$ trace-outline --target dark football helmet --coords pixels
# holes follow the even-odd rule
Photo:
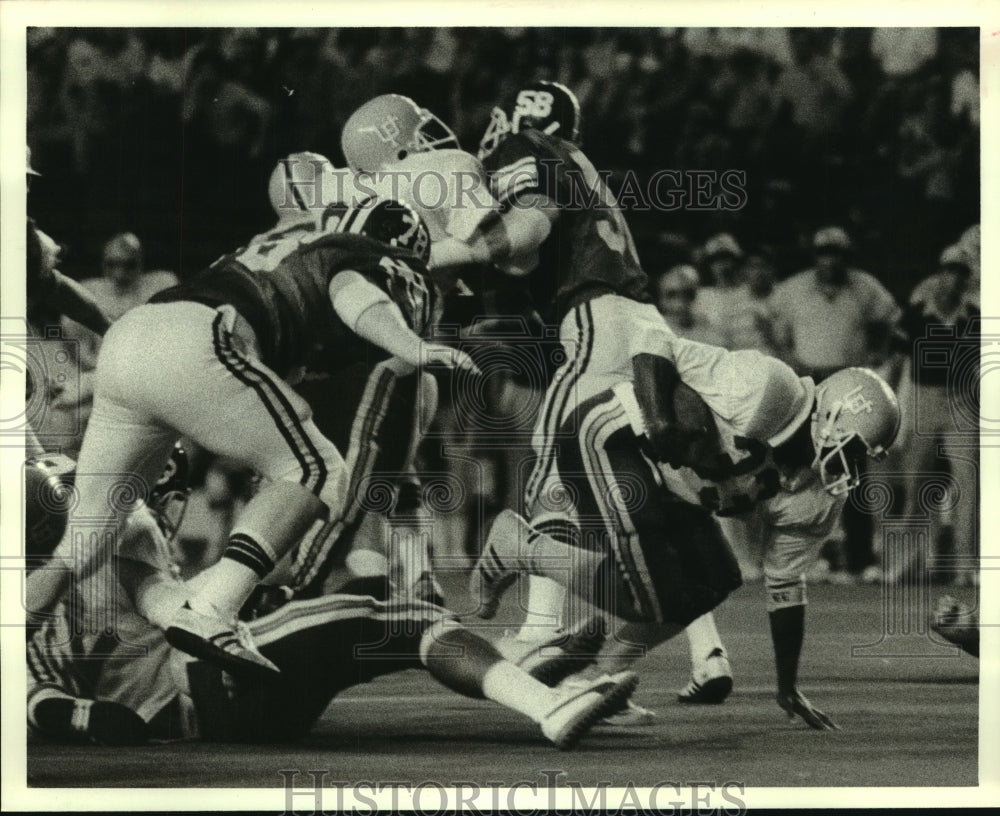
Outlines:
[[[522,130],[532,128],[577,144],[580,140],[581,115],[579,102],[575,94],[566,86],[556,82],[540,80],[524,86],[518,93],[510,116],[499,107],[493,109],[490,123],[481,140],[478,154],[480,159],[490,154],[508,134],[516,134]]]
[[[370,197],[346,209],[337,226],[337,232],[361,234],[386,245],[409,250],[426,263],[430,256],[431,242],[428,230],[422,219],[414,209],[405,204],[395,200]]]

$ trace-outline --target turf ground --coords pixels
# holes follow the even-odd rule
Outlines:
[[[29,745],[28,785],[44,787],[281,787],[280,769],[327,769],[329,780],[474,781],[480,784],[544,781],[541,770],[558,768],[583,785],[646,786],[665,780],[735,780],[749,787],[826,786],[964,786],[977,784],[978,661],[934,644],[916,629],[868,650],[869,656],[852,655],[852,648],[878,643],[884,628],[885,591],[873,586],[819,586],[811,588],[800,686],[815,704],[837,720],[843,731],[822,733],[786,719],[774,702],[772,652],[759,583],[742,588],[716,614],[730,656],[737,684],[728,702],[716,707],[685,707],[674,702],[690,668],[684,638],[653,651],[637,666],[642,681],[633,699],[660,712],[655,725],[642,728],[593,730],[572,752],[562,753],[546,742],[532,722],[490,703],[463,698],[441,688],[425,673],[409,672],[386,677],[336,698],[307,740],[297,745],[243,747],[187,742],[126,749]]]

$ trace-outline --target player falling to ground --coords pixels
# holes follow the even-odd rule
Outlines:
[[[179,489],[175,468],[125,521],[117,554],[109,552],[61,598],[53,613],[27,640],[29,733],[51,741],[118,745],[143,743],[149,739],[199,738],[217,741],[287,741],[307,734],[338,692],[383,675],[413,668],[426,669],[446,687],[469,697],[491,699],[537,721],[546,737],[561,748],[570,748],[599,717],[624,704],[638,679],[630,672],[592,682],[585,688],[560,693],[531,678],[436,605],[382,596],[388,583],[379,577],[355,581],[341,593],[307,601],[292,601],[275,612],[238,627],[244,640],[253,640],[283,673],[272,680],[234,678],[215,665],[172,653],[158,626],[168,626],[204,573],[185,579],[162,514]],[[35,566],[58,542],[67,518],[56,510],[65,505],[75,474],[74,462],[58,456],[59,461],[30,462],[26,465],[27,543]]]
[[[247,505],[230,535],[225,554],[166,631],[173,644],[238,671],[274,672],[278,671],[232,628],[236,613],[256,586],[317,519],[341,513],[348,487],[346,466],[340,452],[315,428],[308,405],[289,386],[305,367],[316,369],[338,364],[339,350],[355,335],[417,366],[429,357],[446,366],[475,368],[462,352],[420,341],[419,332],[429,324],[429,303],[420,297],[423,262],[416,250],[426,250],[428,235],[416,213],[392,201],[371,202],[347,212],[334,231],[293,252],[274,268],[266,262],[269,244],[261,244],[253,256],[243,251],[223,258],[191,282],[159,293],[151,302],[126,314],[107,334],[97,370],[93,414],[80,452],[79,471],[87,475],[65,537],[55,554],[74,575],[85,571],[129,508],[128,494],[143,496],[179,436],[186,436],[207,450],[233,459],[260,472],[267,481]],[[60,594],[64,578],[48,570],[30,587],[35,610],[47,609]],[[96,552],[74,558],[73,537],[78,519],[98,519]],[[121,502],[108,500],[117,491],[127,494]],[[146,340],[155,334],[160,341],[153,347]],[[359,235],[347,232],[353,222]]]
[[[656,361],[665,355],[673,334],[647,298],[647,282],[624,216],[603,178],[579,148],[579,106],[573,93],[559,83],[537,82],[521,89],[510,117],[498,110],[480,149],[494,195],[501,204],[501,218],[485,221],[468,241],[439,241],[432,250],[432,263],[445,267],[473,262],[493,263],[509,276],[525,279],[533,301],[546,321],[558,325],[566,359],[549,386],[533,440],[537,461],[526,488],[525,504],[534,529],[570,546],[600,550],[611,544],[624,575],[621,594],[604,604],[621,604],[624,615],[637,620],[691,622],[720,602],[740,581],[728,548],[706,511],[697,524],[706,529],[677,544],[679,551],[670,556],[658,540],[672,536],[668,497],[661,496],[636,515],[622,512],[607,495],[620,467],[634,468],[630,458],[643,458],[635,440],[622,438],[618,460],[605,448],[619,418],[582,409],[590,398],[620,381],[635,379],[649,384],[644,392],[657,391],[660,374]],[[534,580],[521,638],[548,637],[561,612],[562,593],[553,584]],[[595,499],[589,531],[582,530],[579,507],[562,492],[561,468],[595,474],[585,490]],[[659,456],[694,462],[700,452],[662,434],[655,439]],[[698,536],[711,541],[717,553],[685,554]],[[685,582],[688,575],[692,593],[670,594],[669,581]],[[728,674],[725,657],[708,650],[698,661],[717,660]],[[602,541],[585,543],[581,539],[595,536]]]
[[[841,510],[850,490],[858,484],[858,463],[866,458],[884,458],[899,429],[899,404],[888,385],[870,369],[850,368],[834,373],[817,387],[809,377],[798,378],[787,365],[754,351],[730,352],[677,337],[664,364],[675,372],[675,387],[660,395],[664,407],[651,415],[638,393],[639,383],[622,383],[593,398],[593,405],[623,420],[616,432],[648,442],[659,422],[683,434],[706,423],[719,439],[722,455],[692,468],[674,463],[633,460],[636,475],[641,474],[647,494],[662,485],[678,503],[670,514],[680,536],[697,535],[705,510],[725,518],[727,535],[758,539],[763,543],[766,600],[776,664],[779,705],[792,717],[800,716],[814,729],[834,729],[835,723],[806,699],[796,686],[804,632],[806,595],[805,574]],[[502,590],[510,570],[523,569],[552,577],[573,590],[610,583],[602,571],[617,569],[614,553],[595,560],[564,555],[560,567],[547,567],[544,559],[557,555],[557,543],[530,529],[511,513],[503,521],[514,533],[492,535],[478,566],[488,586]],[[614,670],[635,660],[635,646],[651,648],[673,636],[677,628],[669,623],[658,627],[625,625],[597,661],[595,671]],[[671,416],[671,406],[685,405],[687,390],[705,403],[705,419],[690,405]],[[587,476],[564,475],[570,489],[585,494],[582,484],[593,470],[580,470]],[[567,564],[578,573],[566,581]],[[690,587],[676,585],[677,593],[691,592]],[[697,526],[689,526],[687,518],[697,519]]]

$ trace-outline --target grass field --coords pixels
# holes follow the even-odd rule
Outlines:
[[[738,781],[749,787],[826,786],[969,786],[977,783],[979,661],[931,642],[917,631],[873,650],[874,656],[852,656],[852,648],[877,643],[884,628],[883,588],[870,586],[819,586],[811,589],[800,686],[815,704],[840,722],[842,732],[814,732],[799,721],[789,722],[774,703],[772,653],[759,583],[739,590],[716,614],[730,656],[736,683],[731,699],[719,707],[683,707],[674,700],[690,669],[684,638],[651,652],[637,667],[642,680],[634,699],[660,713],[653,727],[593,730],[572,752],[557,752],[529,721],[487,702],[467,699],[448,692],[422,672],[400,673],[337,697],[307,740],[300,744],[250,748],[188,742],[127,749],[79,748],[34,744],[27,749],[29,787],[267,787],[283,785],[282,769],[328,769],[328,780],[473,781],[482,784],[545,780],[540,771],[557,768],[582,785],[647,786],[666,780]]]

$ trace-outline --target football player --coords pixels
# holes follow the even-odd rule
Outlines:
[[[453,132],[434,114],[418,106],[411,98],[396,94],[386,94],[371,99],[351,114],[342,131],[341,144],[348,166],[356,173],[355,188],[363,194],[376,193],[401,200],[419,213],[427,225],[433,243],[451,237],[465,241],[485,222],[489,223],[497,216],[497,204],[490,192],[482,165],[478,159],[461,149]]]
[[[722,453],[691,466],[650,457],[634,464],[651,492],[654,481],[679,502],[670,512],[681,536],[691,531],[687,520],[708,511],[724,518],[728,536],[762,541],[765,549],[765,590],[777,671],[778,703],[791,717],[799,716],[816,729],[837,728],[831,719],[817,709],[797,690],[797,674],[804,635],[805,573],[859,478],[858,464],[866,458],[883,459],[898,433],[900,414],[894,393],[878,375],[868,369],[850,368],[835,373],[817,387],[809,377],[798,378],[787,365],[754,351],[733,352],[677,338],[668,364],[677,372],[676,384],[657,417],[673,415],[672,426],[684,436],[698,410],[680,411],[687,388],[706,404],[713,432],[717,433]],[[478,569],[486,575],[487,586],[504,588],[511,566],[549,575],[573,591],[593,585],[601,579],[615,587],[621,578],[606,579],[600,571],[618,569],[617,554],[583,558],[564,552],[558,560],[556,544],[508,513],[508,532],[492,535]],[[635,435],[645,447],[657,429],[636,393],[638,384],[624,382],[595,398],[606,414],[618,418],[611,433]],[[642,620],[639,625],[626,625],[606,647],[603,660],[596,662],[602,671],[633,660],[636,643],[649,648],[676,634],[674,625],[649,626]],[[693,657],[700,639],[722,646],[711,624],[712,634],[691,630]],[[696,673],[687,692],[696,695],[703,680]],[[571,489],[581,490],[573,478],[566,476]],[[679,595],[691,591],[690,587],[674,586]],[[672,537],[662,544],[674,548]]]
[[[228,456],[262,474],[267,483],[247,504],[229,538],[225,553],[166,631],[170,643],[238,672],[275,673],[276,667],[239,638],[233,628],[235,616],[257,584],[318,519],[341,514],[348,487],[347,469],[339,450],[317,430],[307,403],[288,386],[307,367],[321,370],[381,349],[417,367],[432,359],[442,365],[476,371],[473,362],[459,350],[421,341],[420,334],[431,323],[433,307],[420,256],[430,240],[418,216],[402,204],[385,200],[346,210],[336,230],[294,251],[274,268],[265,263],[269,245],[261,243],[254,252],[223,257],[197,279],[160,293],[116,322],[106,337],[96,376],[94,408],[80,454],[79,471],[89,475],[56,556],[73,575],[86,571],[88,564],[72,557],[76,519],[100,520],[91,530],[98,533],[95,559],[129,506],[128,495],[143,495],[178,437],[184,435],[213,453]],[[60,595],[64,577],[48,569],[30,592],[37,609],[47,609]],[[150,347],[151,325],[162,342]]]
[[[571,91],[558,83],[536,82],[522,88],[510,115],[497,111],[480,148],[493,192],[501,206],[501,218],[486,222],[465,242],[447,238],[432,250],[432,263],[442,266],[473,261],[493,263],[510,276],[525,278],[533,300],[545,319],[558,326],[566,360],[549,385],[534,436],[536,464],[527,484],[525,502],[533,530],[578,552],[613,549],[625,582],[615,599],[602,601],[635,620],[687,624],[711,609],[740,583],[727,546],[707,511],[686,512],[691,530],[669,560],[659,542],[678,527],[670,521],[670,496],[631,509],[619,507],[607,488],[617,481],[616,474],[633,472],[645,456],[634,437],[615,433],[614,418],[590,400],[623,379],[642,382],[642,399],[666,387],[659,366],[673,335],[653,305],[647,302],[647,283],[625,218],[605,180],[579,148],[580,106]],[[652,436],[656,456],[687,462],[712,451],[707,434],[695,445],[662,431]],[[594,474],[579,484],[585,493],[564,494],[561,471]],[[495,588],[488,587],[484,613],[494,612]],[[671,583],[682,583],[690,573],[689,592],[673,593]],[[532,598],[548,585],[532,582]],[[562,602],[547,588],[545,599]],[[712,544],[694,547],[699,538]],[[529,615],[537,605],[529,598]],[[654,484],[641,488],[661,492]]]
[[[284,671],[272,682],[242,681],[205,662],[176,659],[156,625],[167,626],[189,594],[166,515],[168,506],[182,491],[183,473],[169,467],[146,504],[127,517],[116,556],[109,553],[61,599],[55,611],[27,641],[29,733],[51,741],[130,745],[153,739],[196,737],[218,741],[285,741],[306,734],[338,692],[379,676],[412,668],[425,668],[445,686],[468,696],[492,699],[535,720],[546,737],[561,748],[570,748],[597,719],[625,702],[638,681],[632,672],[597,680],[587,688],[558,693],[507,662],[484,641],[432,604],[385,598],[383,581],[356,581],[339,594],[289,603],[274,613],[236,627],[241,639],[255,642]],[[75,472],[73,461],[60,457],[26,464],[27,546],[40,559],[60,538],[66,515],[57,511],[65,504]],[[172,464],[184,465],[176,448]]]
[[[140,744],[149,737],[148,725],[171,699],[161,680],[171,650],[161,635],[136,613],[117,580],[109,550],[102,562],[80,577],[41,622],[29,626],[26,648],[28,734],[60,742],[87,742],[112,745]],[[29,575],[55,566],[47,563],[65,531],[77,474],[76,462],[63,454],[48,454],[25,461],[24,474],[26,565]],[[188,463],[184,449],[176,445],[165,470],[146,499],[125,518],[120,539],[148,559],[164,565],[164,580],[178,581],[183,569],[183,555],[173,547],[176,521],[186,505]],[[32,605],[30,580],[28,606]]]

